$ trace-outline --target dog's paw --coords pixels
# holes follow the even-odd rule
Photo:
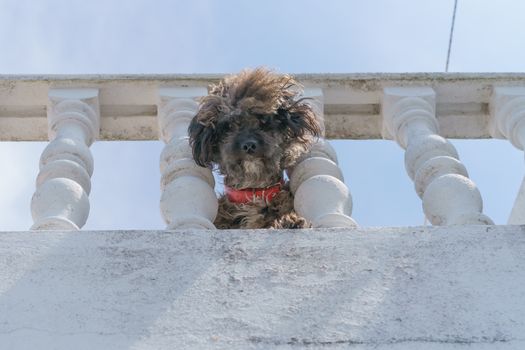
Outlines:
[[[274,228],[283,229],[296,229],[307,228],[311,227],[307,220],[303,218],[296,215],[287,215],[275,221],[273,226]]]

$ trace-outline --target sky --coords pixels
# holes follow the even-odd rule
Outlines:
[[[321,73],[444,72],[454,0],[276,0],[254,1],[232,0],[190,0],[184,1],[118,0],[0,0],[0,74],[73,74],[234,73],[246,67],[266,66],[284,73]],[[159,156],[164,144],[159,141],[137,142],[113,142],[95,142],[91,148],[96,162],[90,197],[91,213],[84,229],[161,229],[165,227],[159,208]],[[404,151],[391,140],[333,140],[346,182],[352,193],[354,207],[352,216],[362,226],[412,226],[425,224],[421,203],[404,168]],[[449,70],[453,72],[525,72],[524,24],[525,2],[518,0],[459,0]],[[506,140],[451,140],[484,198],[484,212],[500,225],[506,222],[524,174],[523,152],[516,149]],[[0,178],[0,230],[27,230],[31,225],[30,201],[35,188],[39,157],[46,144],[39,142],[0,142],[0,162],[3,166]]]

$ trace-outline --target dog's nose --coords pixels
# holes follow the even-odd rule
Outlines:
[[[257,142],[253,140],[247,140],[241,144],[241,149],[245,152],[249,154],[254,154],[257,149]]]

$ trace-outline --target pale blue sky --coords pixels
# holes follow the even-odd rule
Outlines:
[[[439,72],[444,71],[453,0],[341,0],[191,1],[154,1],[0,0],[0,74],[158,73],[227,73],[264,64],[283,72],[299,73],[368,72]],[[91,200],[91,214],[85,229],[164,228],[159,212],[159,180],[158,159],[163,143],[153,142],[98,142],[91,147],[96,161]],[[421,204],[404,169],[403,150],[391,141],[346,141],[334,141],[344,174],[354,198],[354,218],[363,226],[394,226],[423,224]],[[450,71],[479,72],[525,72],[524,24],[525,1],[459,0]],[[500,224],[505,223],[524,173],[523,155],[506,141],[494,140],[452,141],[482,194],[487,214]],[[25,230],[31,225],[29,204],[38,170],[38,159],[45,143],[0,143],[0,162],[4,165],[0,183],[0,230]]]

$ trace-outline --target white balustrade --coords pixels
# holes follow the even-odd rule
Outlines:
[[[426,87],[392,87],[384,89],[382,108],[385,138],[395,139],[398,144],[406,150],[405,157],[405,166],[408,174],[415,184],[417,194],[422,198],[425,215],[433,225],[493,224],[492,220],[482,213],[482,198],[475,184],[469,179],[466,168],[460,163],[458,154],[453,145],[447,140],[439,135],[439,127],[435,114],[435,94],[432,88]]]
[[[197,166],[193,160],[187,136],[187,127],[198,108],[198,97],[208,94],[205,88],[185,87],[197,84],[209,84],[221,77],[211,76],[150,76],[120,79],[113,76],[99,77],[77,77],[74,81],[50,76],[32,78],[4,77],[0,94],[3,112],[0,118],[0,141],[50,141],[42,155],[31,207],[35,230],[54,229],[80,229],[85,223],[89,213],[89,195],[93,170],[93,160],[89,147],[100,134],[99,92],[109,118],[105,118],[100,137],[105,140],[147,140],[157,136],[152,112],[157,106],[160,137],[166,144],[161,156],[161,212],[169,228],[195,227],[212,229],[217,210],[217,202],[211,170]],[[327,137],[346,139],[360,138],[373,139],[380,137],[394,139],[405,151],[405,167],[422,202],[424,212],[433,225],[463,224],[491,224],[492,220],[482,213],[482,201],[479,191],[471,180],[455,149],[444,137],[473,139],[490,137],[507,139],[518,149],[525,151],[525,75],[465,74],[459,78],[428,74],[404,75],[380,74],[367,76],[337,75],[306,75],[297,77],[306,85],[318,87],[305,90],[305,97],[314,98],[310,102],[320,119],[324,137],[323,108],[327,113]],[[288,172],[297,212],[312,222],[315,227],[356,226],[351,216],[352,199],[337,163],[337,156],[328,142],[322,138],[314,143],[310,151]],[[525,224],[525,178],[507,223],[512,224]],[[414,87],[414,83],[434,87],[439,93],[439,126],[435,113],[435,92],[429,87]],[[91,86],[97,89],[53,88],[72,84]],[[177,87],[158,88],[167,84]]]
[[[491,117],[490,130],[492,137],[508,139],[517,149],[525,151],[525,87],[494,87],[491,103]],[[508,220],[508,224],[525,224],[525,178],[524,178],[513,207],[512,211]]]
[[[292,169],[288,169],[291,190],[295,197],[294,206],[297,213],[311,222],[313,227],[356,227],[356,222],[351,218],[352,206],[352,199],[349,189],[344,183],[343,175],[337,163],[336,152],[326,140],[321,138],[315,141],[311,149]],[[324,136],[323,107],[323,95],[321,89],[312,88],[305,90],[304,96],[310,98],[309,102],[316,113]]]
[[[91,187],[90,178],[94,169],[93,159],[89,147],[99,135],[100,123],[100,116],[97,89],[50,89],[47,111],[48,123],[48,133],[50,142],[43,152],[40,159],[40,171],[36,181],[37,188],[32,198],[31,207],[34,223],[31,230],[77,230],[84,225],[88,217],[90,208],[88,197]]]
[[[215,181],[211,170],[197,165],[193,159],[188,134],[188,127],[192,119],[198,110],[198,99],[207,94],[206,88],[192,88],[174,87],[174,88],[159,88],[158,117],[160,137],[166,144],[160,158],[161,180],[161,195],[160,204],[162,215],[169,229],[197,228],[202,229],[215,229],[213,222],[217,214],[218,202],[214,189]]]

